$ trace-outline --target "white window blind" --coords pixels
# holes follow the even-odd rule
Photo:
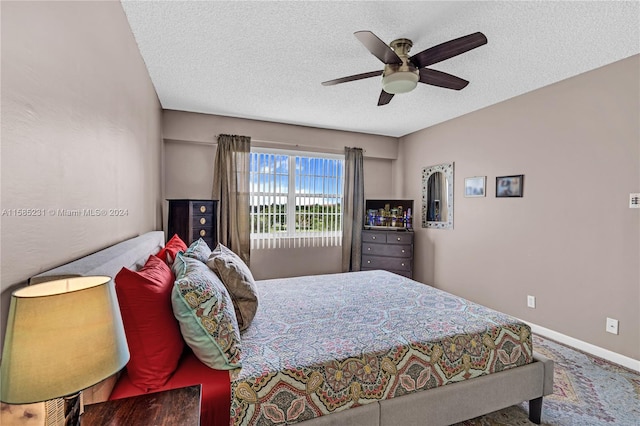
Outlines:
[[[253,148],[250,158],[251,206],[251,249],[335,246],[342,245],[342,211],[344,156],[331,154],[304,153],[271,149]]]

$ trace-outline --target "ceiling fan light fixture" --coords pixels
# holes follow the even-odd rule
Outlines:
[[[419,78],[418,74],[416,72],[408,71],[398,71],[393,73],[383,76],[382,82],[383,90],[390,94],[397,94],[406,93],[412,91],[417,85]]]

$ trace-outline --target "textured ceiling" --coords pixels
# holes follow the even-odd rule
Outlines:
[[[394,136],[401,136],[639,53],[640,49],[640,2],[473,2],[303,2],[125,1],[123,6],[163,108]],[[377,107],[382,82],[379,77],[326,87],[320,82],[340,77],[383,69],[383,64],[366,50],[353,34],[357,30],[370,30],[387,43],[400,37],[413,40],[413,54],[445,41],[479,31],[487,35],[488,44],[430,67],[471,81],[465,89],[456,91],[421,84],[412,92],[395,96],[389,105]]]

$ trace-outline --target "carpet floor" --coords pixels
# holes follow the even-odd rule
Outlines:
[[[534,350],[554,361],[554,393],[544,398],[542,417],[542,425],[551,426],[592,426],[607,425],[636,426],[640,425],[640,374],[604,360],[586,354],[550,340],[534,335]],[[534,425],[528,419],[528,404],[527,402],[457,424],[456,426],[511,426]]]

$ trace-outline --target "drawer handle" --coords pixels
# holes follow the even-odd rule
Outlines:
[[[372,262],[369,260],[366,262],[369,264]]]
[[[405,250],[403,248],[401,252],[404,253],[405,253]]]
[[[405,266],[405,263],[401,263],[401,266]]]
[[[401,237],[397,237],[397,241],[401,241]]]
[[[205,213],[206,211],[206,205],[205,207],[204,205],[200,207],[200,212]]]
[[[376,238],[376,236],[373,236],[372,239],[375,240]]]
[[[366,249],[369,251],[372,249],[369,247]]]
[[[206,218],[201,218],[200,220],[200,224],[204,225],[206,222]]]
[[[199,233],[200,236],[203,237],[206,235],[206,230],[200,230]]]

